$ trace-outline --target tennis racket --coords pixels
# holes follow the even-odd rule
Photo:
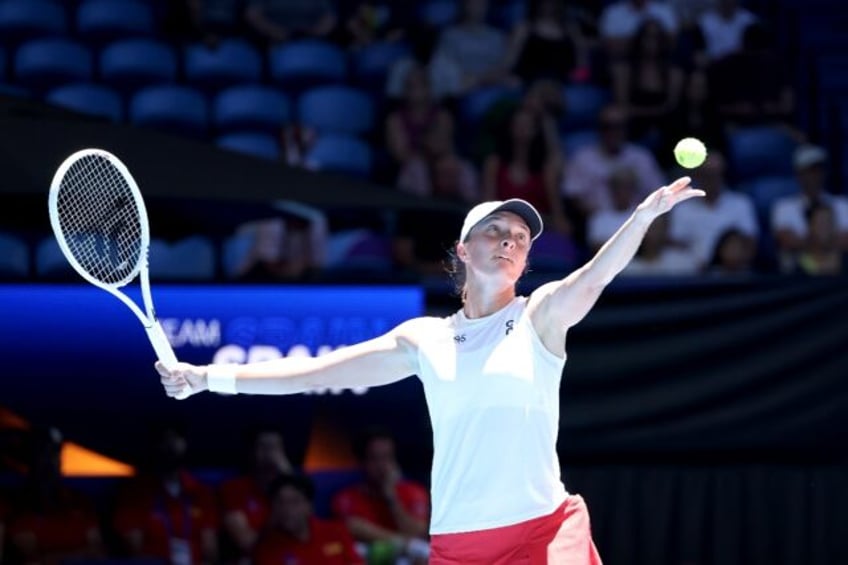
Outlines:
[[[147,213],[139,188],[126,166],[111,153],[98,149],[85,149],[68,156],[57,170],[51,184],[49,196],[49,212],[52,229],[62,251],[69,263],[85,280],[117,297],[134,313],[141,322],[159,360],[169,369],[177,364],[177,358],[156,316],[150,288],[148,262],[150,237]],[[120,289],[139,276],[144,310]],[[189,396],[187,388],[181,397]]]

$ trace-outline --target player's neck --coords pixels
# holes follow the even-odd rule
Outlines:
[[[515,297],[515,291],[514,287],[505,287],[494,290],[478,288],[468,290],[463,307],[463,311],[467,319],[481,318],[492,314],[500,310],[509,304]]]

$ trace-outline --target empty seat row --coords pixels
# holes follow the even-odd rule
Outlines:
[[[349,86],[321,86],[306,91],[295,98],[289,96],[283,91],[270,86],[248,84],[229,88],[212,97],[206,96],[203,91],[184,85],[165,84],[145,87],[124,98],[119,92],[105,85],[83,82],[66,84],[48,92],[44,99],[52,104],[80,112],[107,117],[115,121],[125,120],[136,125],[147,126],[183,133],[205,134],[209,132],[221,133],[239,130],[257,130],[279,135],[281,128],[294,120],[318,133],[343,133],[353,135],[366,135],[374,129],[377,118],[375,104],[367,93]]]
[[[348,53],[337,46],[324,41],[304,39],[274,46],[266,53],[244,39],[224,39],[215,47],[194,43],[180,48],[157,38],[133,38],[116,40],[97,48],[69,38],[44,38],[27,41],[9,52],[8,81],[39,91],[72,80],[99,80],[125,91],[156,82],[186,82],[197,88],[214,91],[240,82],[271,83],[292,90],[300,90],[323,84],[350,83],[373,89],[376,82],[382,89],[382,78],[393,63],[409,51],[403,44],[391,42],[374,44],[350,57]]]
[[[82,0],[74,11],[68,10],[65,2],[48,0],[1,0],[0,5],[0,42],[15,44],[32,38],[73,35],[87,42],[101,42],[133,35],[155,35],[158,31],[155,11],[150,3],[139,0]]]

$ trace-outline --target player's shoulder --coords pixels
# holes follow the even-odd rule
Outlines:
[[[409,340],[414,343],[417,343],[429,336],[436,334],[451,326],[451,317],[421,316],[406,321],[397,326],[394,331],[395,335]]]

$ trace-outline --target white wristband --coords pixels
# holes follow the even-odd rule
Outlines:
[[[207,385],[209,391],[214,392],[228,394],[237,394],[236,385],[236,377],[237,365],[231,364],[212,364],[207,366]]]

